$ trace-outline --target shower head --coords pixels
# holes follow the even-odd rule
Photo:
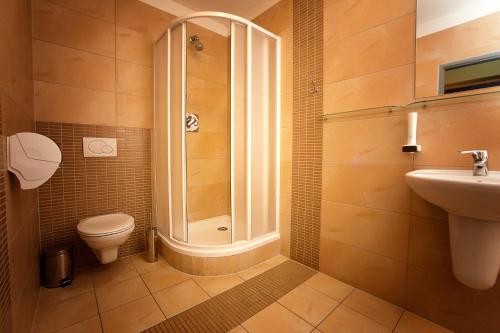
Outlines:
[[[199,41],[199,36],[195,35],[193,35],[189,37],[189,42],[194,45],[196,50],[198,51],[202,51],[204,47],[204,46],[200,40]]]

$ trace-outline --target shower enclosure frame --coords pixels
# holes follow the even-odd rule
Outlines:
[[[279,240],[280,208],[280,141],[281,99],[281,38],[274,34],[250,21],[235,15],[220,12],[208,11],[194,13],[174,20],[155,45],[167,35],[167,101],[167,128],[169,128],[167,149],[168,159],[168,235],[163,234],[163,230],[159,228],[159,238],[173,250],[179,253],[191,256],[206,257],[215,257],[239,254]],[[231,158],[230,168],[231,226],[231,243],[222,245],[203,245],[191,244],[186,241],[188,237],[187,204],[187,170],[186,147],[186,129],[183,125],[181,134],[182,168],[182,194],[183,208],[182,212],[183,240],[179,240],[173,237],[173,220],[172,197],[173,199],[171,158],[172,142],[170,130],[171,122],[171,56],[172,52],[171,37],[172,29],[181,25],[182,35],[181,104],[181,120],[186,116],[187,61],[187,24],[188,20],[198,18],[218,18],[227,19],[230,23],[231,48],[230,53],[230,116]],[[252,239],[252,165],[252,43],[253,29],[275,40],[276,49],[275,98],[275,129],[275,164],[275,194],[275,221],[274,231],[265,234]],[[246,65],[246,92],[245,96],[246,124],[246,217],[247,227],[245,240],[235,241],[234,227],[235,205],[234,197],[235,193],[235,153],[234,148],[235,130],[234,118],[235,108],[234,104],[235,48],[235,24],[246,26],[246,53],[245,57]],[[155,217],[157,212],[158,199],[155,191]],[[156,66],[156,46],[154,52],[154,66]],[[155,168],[154,172],[155,186],[157,177]],[[156,118],[153,124],[156,128]],[[155,152],[153,157],[156,163]],[[158,227],[158,219],[156,223]]]

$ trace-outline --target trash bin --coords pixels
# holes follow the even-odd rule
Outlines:
[[[62,245],[57,246],[46,247],[43,251],[43,284],[48,288],[64,287],[71,284],[73,274],[72,259],[72,247],[69,245]]]

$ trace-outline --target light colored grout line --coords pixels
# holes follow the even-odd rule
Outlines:
[[[107,20],[100,17],[94,16],[87,13],[81,10],[75,9],[60,3],[53,0],[44,0],[56,6],[58,6],[65,9],[88,17],[108,23],[113,24],[115,24],[115,22]],[[116,1],[115,3],[115,21],[116,21]]]
[[[332,313],[342,305],[347,298],[351,296],[351,295],[354,291],[356,288],[353,287],[353,288],[350,292],[343,300],[339,301],[336,300],[332,298],[334,300],[338,302],[337,306],[333,307],[335,308],[327,314],[315,327],[315,329],[319,329],[318,328]]]
[[[92,276],[89,271],[89,273],[90,277],[92,286],[92,290],[96,304],[98,312],[98,316],[100,325],[102,332],[104,332],[104,328],[102,320],[101,313],[98,302],[96,292],[96,288],[93,277]]]

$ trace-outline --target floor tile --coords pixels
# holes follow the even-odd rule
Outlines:
[[[247,333],[247,332],[242,326],[238,326],[236,327],[227,333]]]
[[[392,331],[384,326],[354,311],[343,305],[341,305],[331,313],[318,327],[319,330],[324,333],[389,333]]]
[[[357,289],[356,288],[344,302],[345,305],[359,313],[385,326],[390,329],[394,329],[403,311],[401,308],[372,295]]]
[[[278,303],[274,303],[243,323],[242,325],[244,329],[251,333],[266,332],[264,333],[271,332],[276,333],[309,332],[313,330],[312,326]]]
[[[77,272],[74,275],[71,285],[63,288],[49,288],[41,287],[39,293],[39,306],[46,306],[56,304],[64,301],[68,299],[93,290],[92,281],[88,269],[83,271]]]
[[[98,316],[91,318],[75,324],[71,326],[58,331],[56,332],[59,333],[101,333],[102,331],[101,324],[100,320]]]
[[[278,302],[314,326],[317,326],[334,308],[338,306],[338,302],[310,287],[303,284],[293,290],[278,300]]]
[[[34,331],[38,333],[55,331],[72,325],[95,316],[98,314],[97,305],[95,300],[95,296],[93,292],[87,292],[64,301],[64,302],[38,308],[34,324]]]
[[[242,278],[237,275],[223,275],[219,276],[197,276],[193,278],[197,284],[198,284],[212,297],[217,295],[229,289],[234,287],[244,281]]]
[[[262,263],[251,267],[246,270],[243,271],[238,273],[239,276],[245,280],[248,280],[258,275],[263,273],[271,268],[271,267],[263,263]]]
[[[114,283],[129,279],[138,276],[137,272],[131,261],[127,258],[108,264],[99,266],[91,270],[91,274],[94,285],[95,286],[111,283]]]
[[[288,260],[290,259],[285,256],[281,255],[278,255],[274,257],[263,262],[266,264],[271,267],[274,267],[279,265]]]
[[[165,289],[153,294],[154,297],[160,306],[164,314],[169,318],[190,308],[210,298],[206,292],[191,279],[188,280],[169,288]]]
[[[184,281],[190,278],[191,276],[172,268],[162,268],[145,274],[142,276],[144,281],[151,292],[155,292],[167,288]]]
[[[338,280],[323,273],[319,272],[318,273],[306,281],[305,284],[322,293],[338,301],[342,301],[353,291],[353,287]]]
[[[395,332],[400,333],[452,333],[452,331],[431,322],[410,312],[405,311],[402,316],[396,328]]]
[[[158,260],[156,262],[152,263],[147,262],[145,258],[145,253],[141,253],[130,257],[131,260],[133,264],[137,270],[141,275],[145,274],[149,272],[164,268],[168,268],[170,267],[166,261],[160,256],[158,256]]]
[[[105,333],[135,333],[140,332],[165,320],[164,316],[158,307],[152,296],[147,296],[147,297],[127,303],[112,310],[101,314],[102,323]]]
[[[137,299],[142,298],[150,294],[145,285],[140,277],[134,277],[134,278],[122,281],[116,283],[97,286],[95,290],[100,312],[104,312],[116,307]]]

